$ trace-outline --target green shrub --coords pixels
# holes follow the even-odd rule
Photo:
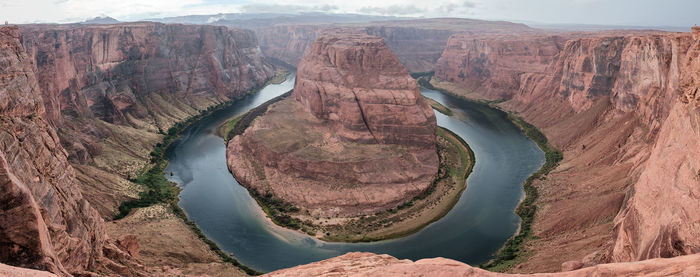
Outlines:
[[[485,269],[490,270],[504,271],[507,270],[516,264],[516,259],[524,255],[523,243],[532,236],[531,226],[537,209],[535,202],[538,197],[538,193],[537,189],[533,184],[534,180],[538,179],[546,175],[552,170],[557,167],[559,163],[563,158],[563,154],[550,145],[545,135],[535,127],[527,122],[523,119],[512,114],[509,114],[509,118],[518,126],[523,130],[525,134],[537,144],[545,153],[545,162],[541,168],[526,179],[523,185],[526,194],[525,198],[516,209],[516,213],[521,217],[522,221],[519,233],[508,240],[491,261],[480,266]]]

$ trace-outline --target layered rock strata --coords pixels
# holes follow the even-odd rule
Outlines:
[[[171,126],[212,106],[242,95],[265,82],[272,75],[272,68],[263,58],[250,31],[232,30],[222,27],[171,25],[151,23],[130,23],[114,25],[36,25],[0,28],[0,126],[0,182],[2,205],[0,212],[0,262],[11,265],[46,270],[61,276],[102,274],[120,276],[138,276],[150,274],[210,274],[243,275],[242,271],[223,261],[182,222],[167,209],[159,220],[130,216],[128,221],[116,221],[110,224],[121,227],[105,229],[103,218],[111,219],[120,201],[137,196],[140,188],[126,179],[133,176],[149,159],[148,154]],[[139,241],[160,246],[154,251],[150,246],[139,252]],[[130,226],[139,226],[137,237],[129,235]],[[158,231],[167,225],[172,232]],[[192,252],[186,248],[198,248],[201,252]],[[178,241],[180,249],[176,249],[172,241]],[[144,266],[140,264],[139,258],[149,263]],[[115,239],[109,239],[107,233],[114,235]],[[170,254],[174,258],[162,259]]]
[[[28,57],[20,43],[20,36],[17,27],[1,27],[0,32],[0,226],[0,262],[11,265],[49,271],[59,275],[77,274],[98,269],[123,275],[138,275],[139,267],[130,257],[106,240],[103,221],[98,213],[82,195],[75,179],[75,173],[67,159],[67,153],[62,147],[55,131],[44,118],[46,114],[39,87]]]
[[[516,270],[527,272],[557,270],[565,260],[581,260],[586,265],[609,261],[621,262],[689,254],[700,251],[698,194],[700,159],[696,158],[700,145],[698,141],[698,39],[689,33],[610,32],[594,34],[559,34],[555,36],[501,37],[496,36],[475,38],[467,35],[453,35],[436,67],[436,78],[454,83],[486,99],[511,99],[500,106],[515,111],[540,128],[565,155],[561,165],[545,179],[534,183],[539,188],[538,210],[533,228],[538,239],[530,243],[528,248],[536,253]]]
[[[266,114],[256,120],[242,135],[234,137],[229,143],[227,154],[228,167],[242,184],[262,194],[268,192],[284,200],[322,215],[351,215],[368,214],[391,208],[425,191],[431,184],[437,173],[438,161],[435,142],[436,120],[432,109],[422,98],[415,82],[388,48],[382,39],[358,33],[337,33],[319,38],[299,66],[293,97],[270,106]]]
[[[234,30],[223,27],[187,25],[170,25],[155,23],[126,23],[111,25],[30,25],[21,27],[21,40],[34,66],[49,122],[56,127],[62,144],[68,151],[70,161],[76,165],[79,180],[85,183],[84,192],[105,217],[111,218],[119,202],[134,196],[133,190],[124,178],[136,175],[149,159],[148,155],[160,138],[174,124],[222,102],[238,97],[263,84],[274,72],[262,56],[253,32],[245,30]]]
[[[435,116],[429,105],[422,99],[416,81],[408,75],[405,69],[381,38],[360,34],[343,33],[321,37],[317,40],[305,58],[299,64],[293,97],[305,107],[315,117],[337,125],[338,135],[346,140],[363,143],[388,144],[434,147],[435,141]]]

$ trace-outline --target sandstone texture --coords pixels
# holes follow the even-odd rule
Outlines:
[[[0,276],[11,277],[55,277],[58,276],[49,272],[23,268],[10,266],[0,263]]]
[[[383,144],[396,144],[414,146],[432,146],[434,150],[436,123],[434,113],[429,105],[421,96],[416,81],[410,77],[400,62],[386,45],[383,39],[362,34],[340,33],[319,38],[299,65],[293,97],[305,107],[311,114],[320,119],[327,120],[332,124],[338,125],[339,136],[352,142]]]
[[[162,135],[174,124],[222,102],[239,97],[260,86],[273,74],[273,69],[262,56],[253,32],[245,30],[234,30],[224,27],[151,23],[125,23],[110,25],[29,25],[20,27],[21,39],[34,67],[47,114],[46,118],[57,130],[62,144],[68,152],[70,162],[76,165],[83,192],[105,218],[111,218],[120,202],[135,196],[138,191],[124,178],[135,176],[150,158],[149,154]]]
[[[495,276],[550,276],[554,277],[597,276],[694,276],[700,273],[700,254],[698,254],[670,259],[656,259],[639,262],[627,263],[603,264],[568,272],[536,274],[507,274],[491,272],[476,268],[460,262],[443,258],[424,259],[413,262],[409,260],[400,260],[390,256],[355,252],[322,261],[269,273],[262,276],[274,276],[278,277],[289,276]]]
[[[231,264],[222,261],[220,257],[192,232],[189,226],[174,214],[168,205],[159,204],[153,206],[137,209],[121,220],[106,223],[105,229],[110,236],[114,237],[115,245],[124,251],[138,258],[142,263],[147,276],[200,276],[223,277],[248,276],[243,271]]]
[[[538,209],[533,228],[538,239],[530,241],[526,248],[535,252],[529,259],[514,270],[521,272],[556,271],[564,261],[578,261],[587,266],[603,262],[621,262],[700,253],[700,212],[698,188],[700,184],[698,152],[700,148],[698,141],[698,38],[689,33],[627,32],[617,31],[597,33],[561,33],[553,35],[497,36],[474,37],[465,35],[453,35],[436,67],[435,78],[456,84],[482,99],[507,99],[499,106],[516,112],[544,131],[552,143],[564,152],[564,160],[546,179],[534,182],[539,191]]]
[[[159,262],[173,250],[163,246],[161,251],[144,253],[142,243],[164,244],[173,237],[188,248],[209,249],[183,222],[173,216],[167,223],[144,224],[124,223],[126,227],[118,231],[105,229],[103,218],[111,219],[120,202],[136,196],[141,188],[125,179],[147,164],[150,151],[172,125],[214,105],[238,97],[263,84],[274,71],[261,55],[252,32],[221,27],[170,25],[151,23],[129,23],[114,25],[32,25],[0,28],[0,178],[0,223],[0,263],[49,271],[61,276],[102,274],[118,276],[214,274],[241,275],[241,271],[223,261],[210,250],[200,264],[193,257],[202,255],[190,252],[179,253],[175,262]],[[136,225],[151,229],[151,233],[130,234]],[[181,236],[158,231],[159,227],[170,228]],[[149,263],[144,267],[141,258]]]
[[[356,215],[373,213],[391,208],[423,192],[432,184],[438,170],[438,160],[435,141],[436,133],[436,118],[431,108],[422,98],[415,82],[388,48],[382,39],[364,34],[343,32],[320,37],[299,66],[293,95],[288,99],[272,105],[265,115],[255,120],[243,135],[234,137],[229,143],[227,154],[228,167],[242,184],[263,194],[269,192],[284,200],[324,215]]]
[[[449,19],[430,19],[383,21],[368,23],[346,24],[337,23],[333,24],[279,24],[272,26],[265,26],[258,28],[253,28],[259,40],[262,51],[268,56],[276,58],[292,65],[297,65],[311,48],[313,43],[318,37],[326,32],[341,29],[347,29],[383,38],[389,47],[410,72],[426,72],[432,70],[437,60],[443,51],[447,40],[452,34],[461,33],[473,34],[496,33],[528,33],[537,31],[525,25],[499,21],[489,21],[465,19]]]
[[[270,67],[264,63],[253,32],[245,30],[231,30],[224,27],[185,25],[170,25],[154,23],[128,23],[111,25],[30,25],[21,27],[22,41],[35,66],[47,109],[48,119],[52,122],[60,122],[62,113],[76,116],[92,116],[111,123],[127,123],[129,115],[141,119],[147,117],[147,108],[154,108],[140,99],[150,94],[165,93],[184,98],[200,94],[215,96],[239,97],[253,88],[262,84],[270,75]]]
[[[666,55],[666,62],[670,61],[668,72],[668,85],[657,88],[657,83],[647,82],[642,84],[650,87],[650,92],[639,91],[630,97],[633,103],[641,102],[650,106],[641,111],[647,121],[657,115],[665,116],[656,136],[648,161],[641,170],[639,177],[627,193],[628,199],[615,220],[615,244],[609,259],[613,261],[639,260],[660,257],[670,257],[691,254],[700,252],[700,59],[700,39],[695,35],[690,43],[685,36],[669,43],[670,53]],[[670,99],[652,99],[654,92],[659,89],[666,89]]]
[[[138,275],[138,265],[128,256],[106,241],[103,221],[98,213],[82,195],[75,179],[75,174],[67,159],[67,153],[62,147],[55,131],[44,118],[46,114],[40,91],[28,57],[20,43],[20,35],[16,27],[1,27],[0,33],[0,111],[0,204],[0,262],[11,265],[49,271],[59,275],[75,274],[100,269],[126,275]]]

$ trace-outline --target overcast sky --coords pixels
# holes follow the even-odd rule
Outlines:
[[[0,0],[0,20],[7,20],[13,23],[57,22],[61,23],[81,21],[98,16],[110,16],[123,21],[132,21],[141,19],[196,14],[207,14],[249,12],[294,12],[317,11],[336,13],[354,13],[378,15],[410,16],[421,17],[458,17],[537,22],[542,23],[653,26],[691,26],[700,23],[700,0],[465,0],[461,1],[451,0],[306,0],[302,1],[286,0]]]

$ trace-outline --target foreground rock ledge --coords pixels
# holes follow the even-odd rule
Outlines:
[[[371,214],[392,208],[426,191],[435,179],[439,163],[436,147],[436,118],[431,108],[422,98],[416,82],[412,79],[396,57],[387,47],[382,39],[362,34],[336,33],[319,38],[299,66],[293,97],[271,106],[265,115],[255,120],[243,135],[235,137],[230,141],[227,151],[227,160],[230,169],[241,184],[262,194],[270,193],[276,197],[309,211],[312,216],[332,217]]]
[[[354,252],[337,257],[313,263],[277,271],[264,275],[277,277],[290,276],[466,276],[580,276],[697,276],[700,272],[700,254],[678,257],[670,259],[655,259],[629,263],[603,264],[567,272],[532,274],[508,274],[491,272],[470,266],[454,260],[443,258],[424,259],[413,262],[409,260],[400,260],[388,255],[379,255],[371,253]]]

